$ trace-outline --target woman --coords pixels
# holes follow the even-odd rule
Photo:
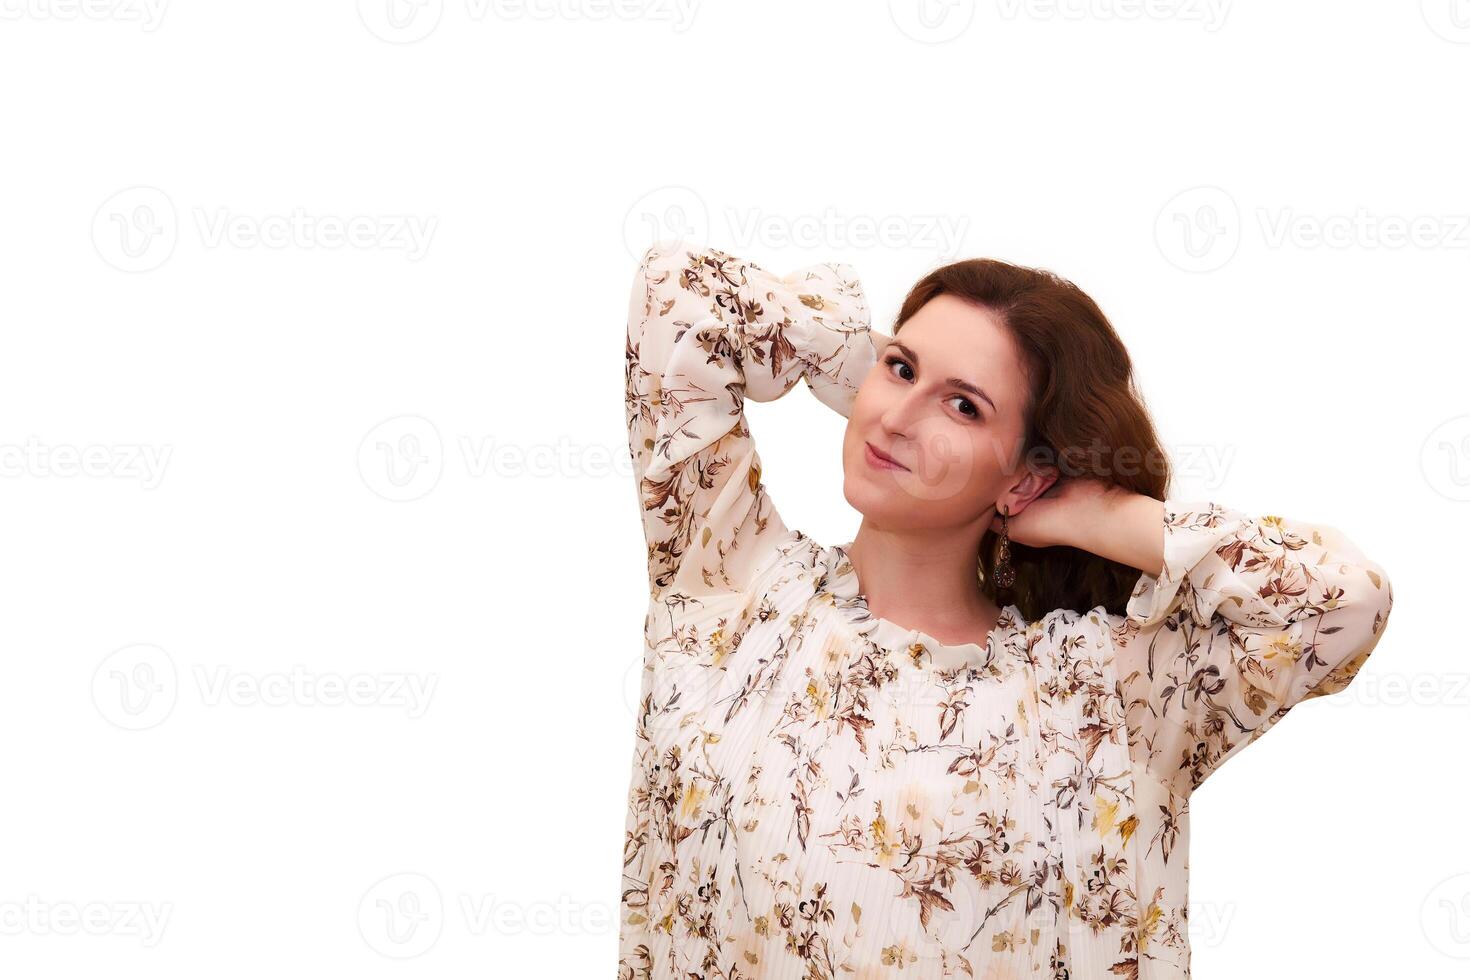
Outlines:
[[[629,300],[626,414],[646,537],[651,598],[626,830],[619,977],[802,978],[942,977],[1178,980],[1190,976],[1186,910],[1190,793],[1301,700],[1342,690],[1376,645],[1393,602],[1387,575],[1334,528],[1165,498],[1169,473],[1119,339],[1095,303],[1068,281],[994,260],[967,260],[936,270],[911,289],[889,338],[871,330],[865,293],[847,264],[813,264],[783,278],[717,249],[658,244],[644,253]],[[803,378],[821,401],[846,417],[844,496],[864,517],[852,541],[827,547],[784,524],[765,491],[742,400],[776,400]]]

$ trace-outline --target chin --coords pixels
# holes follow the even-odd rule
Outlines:
[[[915,500],[892,480],[885,481],[879,472],[866,473],[849,470],[844,475],[843,493],[847,503],[864,516],[879,524],[888,525],[906,523],[905,518],[911,521],[915,515]],[[867,465],[860,462],[859,466]]]
[[[916,507],[919,503],[904,487],[894,472],[874,469],[866,460],[865,439],[857,434],[857,429],[850,429],[844,441],[844,467],[843,494],[849,505],[865,517],[885,526],[899,526],[911,523],[916,515]]]

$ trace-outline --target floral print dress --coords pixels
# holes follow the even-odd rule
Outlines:
[[[1275,516],[1254,517],[1212,502],[1167,501],[1161,575],[1141,575],[1123,615],[1058,609],[1031,623],[1009,605],[984,643],[948,644],[870,614],[844,544],[824,545],[784,524],[765,490],[742,400],[773,401],[803,380],[822,402],[845,416],[876,357],[864,291],[849,265],[821,262],[780,277],[717,249],[661,242],[644,253],[630,295],[626,352],[626,418],[646,541],[650,596],[623,854],[619,980],[931,977],[1178,980],[1189,977],[1188,852],[1191,792],[1301,701],[1342,690],[1377,644],[1393,602],[1387,575],[1336,529]]]

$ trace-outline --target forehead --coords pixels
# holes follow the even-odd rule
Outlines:
[[[996,402],[1001,413],[1019,404],[1024,387],[1024,367],[1011,333],[992,312],[948,294],[942,294],[932,299],[899,328],[894,337],[913,350],[920,361],[919,372],[921,379],[939,381],[951,377],[971,382],[984,389]]]

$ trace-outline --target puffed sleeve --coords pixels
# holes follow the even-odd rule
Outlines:
[[[840,263],[813,263],[782,277],[710,246],[694,247],[662,241],[647,249],[639,264],[630,296],[626,353],[626,421],[646,541],[650,594],[697,596],[743,590],[788,531],[761,484],[761,466],[743,410],[743,400],[770,401],[781,397],[802,378],[822,402],[847,417],[863,378],[876,361],[866,294],[850,266]]]
[[[1378,643],[1393,604],[1387,574],[1336,528],[1277,516],[1254,517],[1216,503],[1165,500],[1164,563],[1159,576],[1144,574],[1134,588],[1124,617],[1115,618],[1112,633],[1131,737],[1147,756],[1149,768],[1181,792],[1191,792],[1225,762],[1271,728],[1300,701],[1338,692],[1348,685]]]

